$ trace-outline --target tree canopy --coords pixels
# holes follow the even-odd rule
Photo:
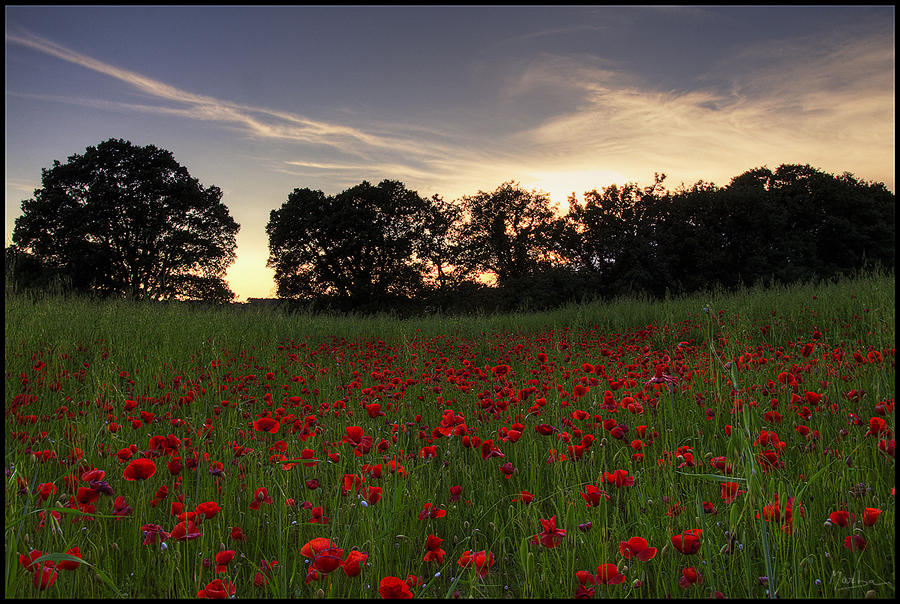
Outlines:
[[[22,201],[22,215],[14,222],[13,247],[39,265],[41,271],[64,279],[73,290],[105,296],[127,296],[134,299],[227,301],[235,297],[223,279],[226,269],[235,260],[237,225],[221,200],[223,192],[215,186],[204,187],[174,160],[172,152],[152,146],[138,146],[124,140],[110,139],[69,157],[65,165],[55,160],[51,168],[42,169],[42,187],[35,190],[33,198]]]

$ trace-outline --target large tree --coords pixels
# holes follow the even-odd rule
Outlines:
[[[369,307],[386,300],[413,297],[422,285],[421,267],[414,255],[415,242],[421,237],[428,207],[427,201],[397,181],[385,180],[375,186],[365,181],[334,196],[306,188],[294,190],[280,209],[271,211],[268,230],[270,254],[267,265],[274,268],[278,295],[282,297],[309,300],[326,297],[339,300],[344,307]]]
[[[494,273],[499,284],[519,279],[551,265],[553,242],[558,234],[561,224],[556,212],[556,204],[552,204],[548,194],[540,191],[528,191],[515,182],[511,181],[502,184],[492,192],[479,191],[476,195],[462,197],[462,203],[467,219],[464,231],[466,238],[478,253],[478,266],[482,271]]]
[[[69,157],[65,165],[55,160],[51,168],[42,170],[42,187],[34,191],[34,197],[22,202],[23,215],[16,219],[12,242],[18,250],[39,262],[44,270],[66,279],[74,290],[103,295],[120,295],[138,299],[166,300],[175,299],[230,300],[234,296],[223,280],[226,269],[234,261],[238,226],[221,200],[222,191],[214,186],[205,188],[174,160],[172,152],[152,146],[137,146],[125,140],[111,139]]]

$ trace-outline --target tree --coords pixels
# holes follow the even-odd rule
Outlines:
[[[492,192],[479,191],[476,195],[462,197],[462,203],[468,219],[464,229],[464,236],[479,253],[476,259],[478,267],[483,271],[494,272],[499,284],[525,276],[550,265],[552,242],[558,232],[561,223],[556,214],[556,204],[552,204],[547,193],[522,189],[516,182],[507,181]]]
[[[463,211],[460,205],[445,201],[436,194],[430,199],[424,216],[423,231],[415,246],[415,256],[424,263],[424,277],[426,286],[439,293],[443,294],[455,289],[465,283],[472,283],[477,274],[477,264],[476,255],[470,242],[466,240],[463,230]]]
[[[54,160],[52,168],[42,170],[42,188],[34,190],[34,198],[22,201],[22,215],[14,222],[13,243],[18,250],[33,257],[47,271],[65,278],[74,290],[106,296],[118,295],[150,300],[199,299],[230,300],[234,295],[223,281],[225,270],[234,261],[238,226],[221,200],[222,191],[214,186],[205,188],[174,160],[172,153],[151,145],[141,147],[124,140],[110,139],[68,158],[66,165]]]
[[[342,306],[371,308],[379,303],[413,296],[422,287],[421,264],[414,258],[414,244],[422,235],[428,202],[398,181],[385,180],[375,186],[365,181],[334,196],[326,196],[323,192],[306,188],[294,190],[280,209],[271,212],[267,229],[270,253],[267,265],[274,268],[278,296],[309,301],[324,297],[336,298]]]

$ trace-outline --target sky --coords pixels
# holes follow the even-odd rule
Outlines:
[[[41,170],[112,137],[166,149],[204,186],[218,186],[233,218],[241,225],[236,260],[225,277],[238,299],[275,296],[274,271],[268,268],[267,221],[296,187],[336,194],[363,181],[399,180],[425,198],[437,194],[452,201],[514,181],[527,189],[548,192],[564,214],[570,195],[628,182],[648,186],[659,172],[670,190],[702,180],[723,186],[748,169],[794,163],[884,184],[894,192],[894,6],[695,7],[385,6],[210,7],[6,6],[5,245],[9,245],[22,202],[40,187]]]

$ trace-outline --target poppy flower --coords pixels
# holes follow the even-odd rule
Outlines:
[[[682,575],[679,580],[679,585],[683,588],[687,589],[692,585],[703,583],[703,576],[693,567],[690,567],[682,569]]]
[[[170,537],[170,533],[163,531],[161,526],[154,524],[146,524],[141,527],[141,530],[144,536],[143,545],[150,545],[155,544],[158,538],[162,541],[164,541]]]
[[[430,533],[426,540],[426,547],[427,551],[423,560],[426,562],[435,561],[439,563],[443,563],[443,559],[446,553],[441,547],[443,539],[440,538]]]
[[[124,517],[130,515],[133,510],[127,503],[124,496],[119,496],[114,500],[113,509],[113,514],[120,517]]]
[[[513,466],[511,462],[507,462],[504,464],[498,467],[503,474],[505,479],[509,479],[517,470]]]
[[[656,555],[657,549],[653,547],[649,547],[647,540],[641,537],[631,537],[628,541],[620,541],[620,552],[623,557],[627,559],[634,557],[642,561],[648,561]]]
[[[550,519],[539,519],[543,527],[542,532],[532,537],[532,543],[537,544],[538,542],[545,547],[550,548],[556,548],[561,542],[567,532],[563,529],[556,528],[556,514]]]
[[[262,417],[253,422],[253,429],[258,432],[265,432],[274,434],[278,432],[280,428],[280,423],[276,420],[270,417]]]
[[[123,477],[129,481],[148,479],[154,475],[157,469],[155,464],[152,460],[145,458],[139,458],[130,462],[123,472]]]
[[[195,511],[198,515],[201,514],[204,516],[204,519],[210,519],[216,516],[220,512],[222,508],[215,502],[205,502],[197,505]]]
[[[329,538],[319,537],[311,540],[301,547],[300,552],[304,557],[312,559],[321,552],[333,547],[337,547],[337,544],[331,541]]]
[[[702,529],[688,529],[677,535],[671,537],[672,544],[679,551],[686,555],[692,555],[697,553],[700,548],[700,540],[702,533]]]
[[[733,482],[725,482],[721,484],[721,497],[726,504],[732,504],[738,495],[745,492],[739,489],[740,484]]]
[[[387,576],[380,581],[378,591],[383,599],[411,599],[413,596],[406,581],[402,580],[397,577],[391,576]]]
[[[203,535],[199,531],[197,526],[190,520],[186,520],[179,523],[171,530],[171,537],[178,541],[183,541],[196,539]]]
[[[35,570],[33,581],[35,587],[42,591],[48,588],[54,584],[58,575],[56,568],[53,567],[52,563],[45,562],[43,566],[39,569]]]
[[[446,510],[435,507],[434,508],[430,502],[424,504],[424,508],[419,514],[419,519],[423,520],[427,518],[438,518],[446,516]]]
[[[471,550],[467,550],[459,557],[458,564],[464,568],[470,566],[474,566],[479,577],[484,578],[487,574],[490,567],[494,565],[494,556],[492,552],[481,551],[473,554]]]
[[[225,599],[235,594],[235,587],[232,583],[224,582],[220,579],[216,579],[209,583],[206,587],[198,592],[198,598],[215,599]]]
[[[596,507],[604,499],[608,501],[610,497],[605,491],[598,489],[595,485],[589,484],[585,486],[585,491],[580,493],[582,497],[586,502],[587,507]]]
[[[865,508],[865,512],[863,516],[863,524],[866,526],[873,526],[876,522],[882,512],[882,509],[870,508]]]
[[[843,547],[853,552],[861,551],[865,549],[867,543],[865,538],[861,535],[856,534],[852,535],[848,535],[844,540]]]
[[[343,549],[332,546],[318,552],[312,562],[312,567],[321,572],[326,574],[332,572],[342,564],[343,560]]]
[[[633,486],[635,481],[633,476],[628,476],[628,470],[619,469],[614,471],[613,473],[605,472],[604,474],[603,481],[610,484],[614,484],[618,487],[629,486]]]
[[[527,491],[521,491],[518,497],[512,500],[513,503],[518,502],[524,505],[528,505],[534,501],[535,497],[534,495]]]
[[[622,583],[625,579],[625,576],[619,572],[617,566],[611,563],[606,563],[598,566],[596,570],[596,582],[599,584],[606,584],[613,585]]]
[[[450,495],[449,502],[455,502],[460,500],[461,496],[462,487],[458,485],[450,487]]]
[[[840,527],[845,527],[849,526],[851,520],[849,512],[844,510],[841,510],[830,513],[828,520],[832,525],[836,525]]]
[[[354,577],[359,575],[362,571],[367,559],[367,553],[356,550],[351,550],[341,565],[344,572],[348,577]]]
[[[217,553],[215,557],[216,565],[216,572],[221,573],[226,572],[227,566],[233,559],[236,553],[235,550],[224,550]]]
[[[269,495],[266,487],[260,487],[255,490],[253,499],[249,505],[250,510],[258,510],[262,503],[272,504],[272,500]]]
[[[383,490],[382,487],[368,486],[361,491],[365,500],[369,505],[373,505],[381,499]]]
[[[231,536],[230,534],[232,540],[246,540],[247,536],[243,532],[241,527],[236,526],[231,529]]]

